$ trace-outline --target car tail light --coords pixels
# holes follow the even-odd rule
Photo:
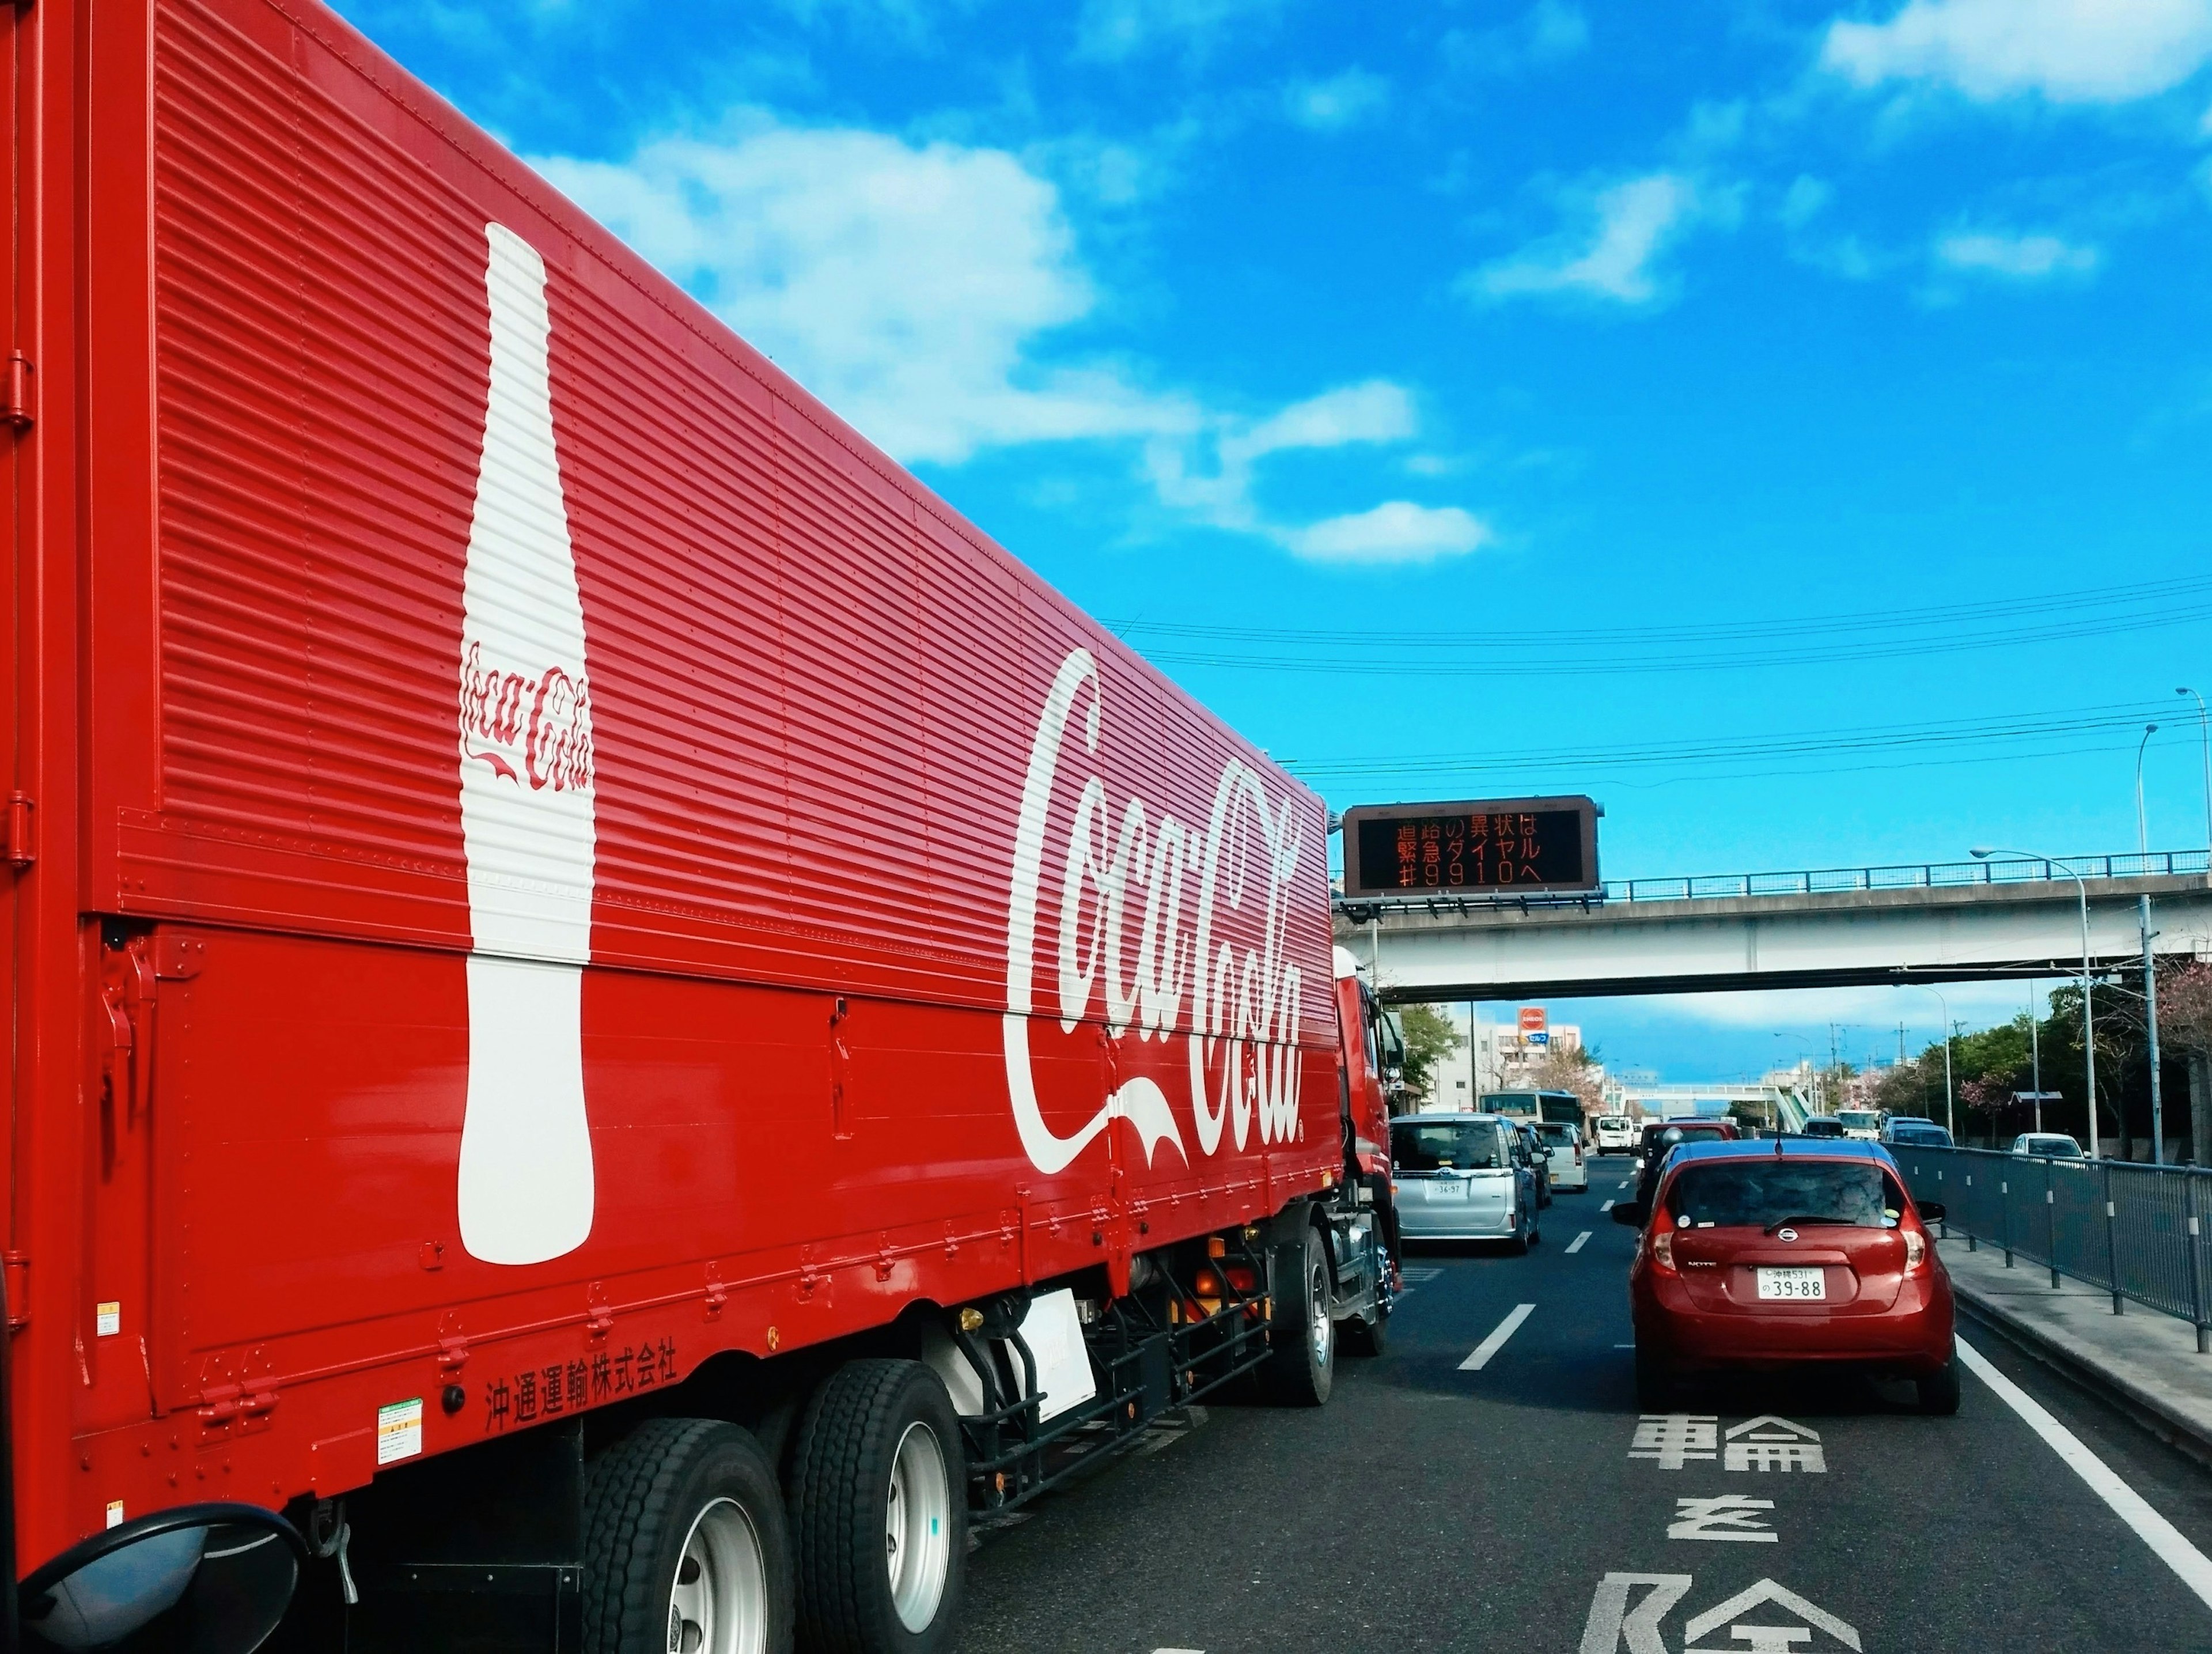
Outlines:
[[[1925,1233],[1914,1220],[1908,1219],[1900,1226],[1899,1231],[1904,1240],[1905,1248],[1905,1274],[1912,1274],[1925,1268],[1929,1248]]]
[[[1650,1259],[1656,1268],[1670,1274],[1677,1272],[1673,1255],[1673,1231],[1661,1227],[1652,1232],[1649,1248]]]

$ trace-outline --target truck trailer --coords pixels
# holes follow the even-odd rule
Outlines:
[[[1391,1303],[1386,1109],[1373,994],[1331,943],[1327,813],[1317,800],[315,0],[40,0],[11,8],[7,514],[9,1060],[2,1629],[25,1648],[703,1651],[931,1651],[957,1618],[970,1513],[1008,1511],[1203,1395],[1324,1402],[1338,1345],[1379,1348]]]

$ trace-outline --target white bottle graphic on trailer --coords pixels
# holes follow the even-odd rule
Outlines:
[[[543,259],[521,237],[497,223],[487,225],[490,346],[489,393],[465,572],[459,686],[459,783],[473,947],[467,961],[469,1071],[458,1182],[459,1236],[471,1256],[502,1265],[538,1262],[574,1250],[592,1230],[596,1186],[580,1063],[580,989],[589,952],[595,847],[591,721],[583,615],[552,428],[548,360],[550,326]]]

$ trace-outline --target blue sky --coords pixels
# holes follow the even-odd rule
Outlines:
[[[347,0],[341,9],[396,58],[525,155],[995,536],[1321,789],[1332,804],[1587,790],[1607,806],[1601,857],[1613,877],[1956,859],[1986,840],[2064,852],[2132,848],[2135,737],[2154,717],[2145,787],[2153,848],[2202,845],[2206,809],[2188,683],[2212,695],[2212,0],[1876,0],[1876,3],[1418,3],[1380,12],[1297,0],[761,1],[742,8],[623,0]],[[1577,1006],[1607,1055],[1682,1073],[1740,1071],[1832,1019],[1933,1037],[1935,1008],[1881,989],[1866,994]],[[2005,1015],[2008,988],[1954,994],[1954,1015]]]

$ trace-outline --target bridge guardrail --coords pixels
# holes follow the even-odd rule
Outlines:
[[[1946,1207],[1945,1229],[1963,1231],[1973,1244],[2003,1247],[2008,1264],[2017,1254],[2051,1268],[2054,1288],[2062,1274],[2111,1292],[2116,1315],[2127,1298],[2194,1325],[2200,1353],[2212,1347],[2212,1168],[2164,1167],[2114,1160],[2052,1160],[1989,1150],[1920,1148],[1889,1146],[1913,1198],[1940,1201]]]
[[[2072,879],[2077,873],[2085,880],[2212,873],[2212,852],[2198,849],[2115,855],[2000,859],[1954,862],[1607,881],[1602,890],[1607,901],[1677,900],[2042,882]]]
[[[1517,894],[1510,888],[1419,890],[1379,897],[1335,897],[1337,909],[1362,920],[1384,911],[1582,906],[1604,903],[1629,903],[2057,882],[2094,881],[2136,877],[2212,874],[2212,851],[2197,849],[2109,855],[1998,859],[1954,862],[1609,880],[1585,892],[1552,891]]]

